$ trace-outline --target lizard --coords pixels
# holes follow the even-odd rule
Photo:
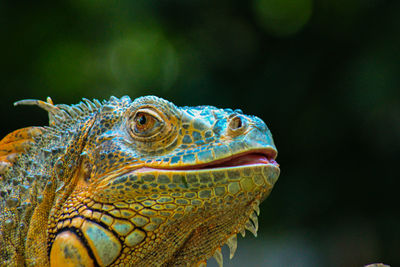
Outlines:
[[[27,99],[19,101],[13,105],[34,105],[48,111],[50,125],[26,127],[9,133],[0,142],[0,254],[1,266],[206,266],[208,259],[214,257],[219,265],[223,265],[221,246],[228,245],[231,259],[234,255],[237,247],[237,234],[247,230],[256,235],[258,228],[259,205],[270,193],[281,171],[276,161],[277,151],[270,130],[259,117],[243,114],[242,110],[222,109],[211,106],[179,107],[171,102],[155,96],[143,96],[132,100],[128,95],[118,98],[113,96],[108,100],[98,101],[85,99],[74,105],[56,104],[48,97],[46,101]]]

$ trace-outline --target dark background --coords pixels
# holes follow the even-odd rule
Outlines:
[[[400,267],[399,167],[400,162],[400,2],[380,0],[299,0],[204,1],[197,0],[144,1],[71,0],[59,3],[31,1],[0,1],[0,43],[1,137],[15,129],[32,125],[46,125],[47,114],[37,108],[12,106],[13,101],[29,98],[45,99],[50,95],[56,103],[76,104],[82,97],[108,99],[110,95],[121,96],[126,94],[132,97],[153,94],[169,99],[178,105],[198,105],[203,104],[242,109],[245,113],[257,115],[265,120],[273,133],[279,152],[278,161],[281,165],[281,176],[269,199],[262,205],[259,237],[239,238],[237,256],[231,261],[225,256],[225,264],[229,266],[359,266],[377,261]]]

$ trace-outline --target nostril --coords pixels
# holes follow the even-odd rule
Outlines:
[[[229,127],[229,132],[232,134],[240,134],[244,129],[245,131],[246,126],[245,119],[240,116],[234,116],[234,117],[230,119],[228,127]]]
[[[242,127],[242,119],[239,117],[235,117],[231,119],[230,124],[229,126],[231,130],[236,130]]]

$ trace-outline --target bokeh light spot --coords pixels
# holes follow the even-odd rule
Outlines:
[[[167,89],[171,87],[178,74],[178,58],[174,48],[166,38],[158,31],[142,31],[138,30],[123,38],[114,41],[109,48],[109,64],[111,72],[122,87],[136,89],[150,88]]]

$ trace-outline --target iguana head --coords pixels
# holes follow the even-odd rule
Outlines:
[[[279,168],[275,160],[277,153],[270,131],[262,120],[254,116],[244,115],[241,110],[219,109],[211,106],[179,107],[163,99],[153,96],[145,96],[132,101],[129,97],[113,98],[78,116],[81,122],[65,126],[71,133],[71,139],[65,145],[64,153],[54,164],[54,175],[63,182],[56,191],[56,198],[50,214],[48,234],[48,250],[51,264],[55,266],[69,262],[80,263],[86,266],[129,264],[136,266],[180,266],[205,265],[206,260],[214,255],[222,266],[221,248],[225,243],[231,248],[231,258],[236,248],[236,234],[248,230],[256,235],[258,227],[257,218],[260,202],[268,196],[279,175]],[[51,113],[51,124],[63,123],[54,114],[62,110],[71,115],[79,106],[54,105],[59,111]]]

